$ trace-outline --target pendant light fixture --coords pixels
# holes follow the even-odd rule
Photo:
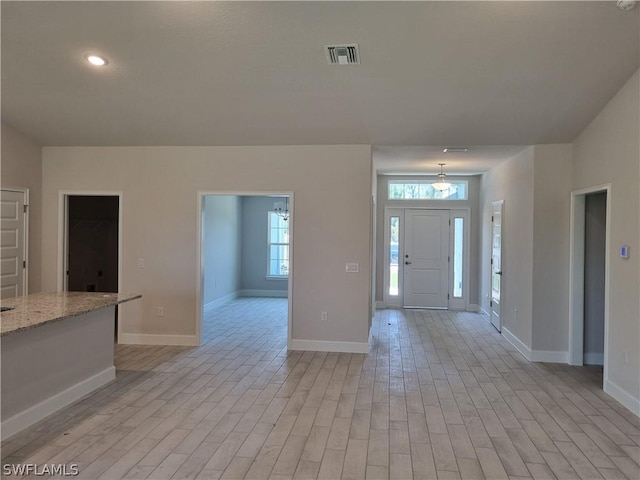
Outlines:
[[[632,0],[618,0],[617,3],[618,8],[619,8],[624,11],[628,11],[632,10],[635,6],[637,2]]]
[[[438,176],[438,180],[434,183],[432,185],[433,188],[439,191],[443,191],[447,190],[451,188],[451,184],[446,181],[446,175],[443,171],[443,166],[447,164],[443,163],[439,163],[438,165],[439,165],[441,170],[439,174],[436,176]]]
[[[284,203],[279,201],[274,203],[274,209],[275,213],[283,219],[283,221],[288,221],[289,217],[288,201],[288,197],[285,197],[285,201]]]

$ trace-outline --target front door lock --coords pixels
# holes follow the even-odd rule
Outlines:
[[[413,262],[408,261],[405,261],[405,265],[409,265]]]

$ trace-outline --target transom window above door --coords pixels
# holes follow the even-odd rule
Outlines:
[[[391,200],[466,200],[468,197],[468,181],[453,181],[449,180],[450,187],[444,190],[439,190],[434,187],[432,181],[398,181],[390,180],[388,186],[388,198]]]

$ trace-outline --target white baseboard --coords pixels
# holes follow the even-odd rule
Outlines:
[[[634,397],[626,391],[609,380],[606,380],[604,384],[604,392],[608,394],[637,416],[640,416],[640,399]]]
[[[531,362],[556,363],[562,363],[569,364],[569,353],[566,351],[545,351],[533,350],[531,354]]]
[[[102,371],[31,407],[15,415],[1,423],[2,437],[3,441],[48,416],[65,407],[86,395],[112,381],[116,378],[116,370],[113,365]]]
[[[525,344],[516,336],[506,328],[503,326],[501,331],[501,335],[518,350],[518,352],[522,354],[525,359],[531,361],[532,353],[531,349]]]
[[[604,354],[602,353],[584,353],[583,358],[583,364],[590,365],[600,365],[600,366],[604,365]]]
[[[485,310],[485,309],[480,306],[478,306],[478,313],[480,313],[487,316],[490,316],[489,312]]]
[[[519,351],[522,354],[524,358],[531,362],[556,363],[568,363],[569,355],[567,351],[548,351],[532,350],[516,336],[506,328],[503,325],[501,335]]]
[[[120,333],[119,343],[124,344],[151,345],[161,345],[184,346],[199,346],[197,335],[169,335],[147,334]]]
[[[366,342],[355,342],[333,341],[317,341],[311,340],[291,339],[289,349],[292,350],[315,351],[331,352],[350,353],[369,353],[369,344]]]
[[[260,290],[246,289],[239,291],[239,297],[264,297],[287,298],[288,296],[288,290]]]
[[[467,311],[479,313],[481,310],[480,306],[476,304],[469,304],[466,309]]]
[[[209,311],[215,308],[222,306],[231,301],[235,299],[239,296],[239,292],[236,291],[207,303],[204,306],[204,311]]]

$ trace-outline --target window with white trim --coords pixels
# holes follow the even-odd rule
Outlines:
[[[268,254],[267,277],[287,278],[289,271],[289,226],[288,221],[274,211],[268,212]]]
[[[449,189],[439,190],[433,187],[433,181],[401,181],[390,180],[388,184],[388,198],[391,200],[466,200],[468,197],[468,181],[455,181],[447,179],[447,181],[450,185]]]

